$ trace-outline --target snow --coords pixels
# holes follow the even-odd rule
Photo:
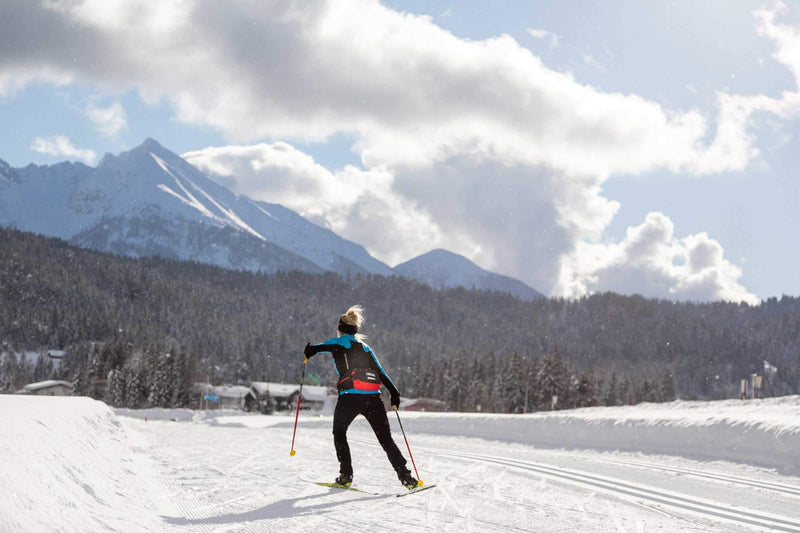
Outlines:
[[[286,398],[299,391],[299,385],[265,382],[251,382],[251,387],[261,395],[268,394],[274,398]],[[303,399],[309,401],[326,402],[330,396],[336,396],[336,390],[330,387],[311,385],[304,385],[302,392]]]
[[[0,200],[0,226],[7,226],[107,249],[107,243],[90,239],[83,233],[102,227],[109,220],[121,220],[139,217],[153,218],[153,212],[168,225],[174,224],[175,232],[187,223],[203,223],[210,227],[227,227],[237,230],[235,235],[253,236],[259,242],[267,241],[297,255],[324,270],[332,270],[341,256],[368,272],[385,275],[393,273],[389,267],[371,256],[362,246],[341,238],[331,231],[316,225],[283,206],[252,201],[215,182],[180,157],[149,139],[140,146],[117,156],[107,155],[95,169],[82,164],[65,163],[40,167],[32,165],[23,169],[8,169],[20,179],[4,180]],[[230,264],[229,251],[216,254],[200,250],[180,239],[159,243],[168,246],[177,258],[199,260],[237,269],[270,270],[266,265]],[[138,248],[171,232],[159,225],[143,235],[122,233],[115,237],[127,243],[134,257]],[[238,238],[218,242],[220,247],[236,249]]]
[[[750,401],[685,402],[514,415],[403,412],[400,416],[421,478],[434,489],[398,500],[392,496],[403,491],[365,420],[357,419],[349,432],[357,486],[377,495],[323,488],[308,481],[331,481],[338,471],[331,438],[331,417],[303,411],[297,431],[294,458],[289,455],[295,413],[266,416],[231,411],[151,410],[114,410],[92,399],[0,395],[0,531],[308,531],[316,529],[328,531],[591,531],[596,532],[800,530],[800,396]],[[395,439],[408,458],[407,450],[394,413],[389,413]]]
[[[32,392],[40,390],[57,386],[61,386],[65,388],[72,389],[73,387],[73,383],[65,381],[57,380],[46,380],[40,382],[32,383],[25,385],[22,390],[25,392]]]

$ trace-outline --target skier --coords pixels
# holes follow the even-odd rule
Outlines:
[[[338,383],[339,398],[334,412],[333,425],[334,444],[340,467],[340,474],[334,483],[348,488],[352,483],[353,473],[350,451],[346,435],[349,425],[360,413],[367,419],[397,474],[400,481],[406,488],[411,489],[419,485],[406,466],[406,461],[392,437],[384,405],[380,397],[381,383],[390,391],[391,404],[394,409],[399,408],[400,398],[398,390],[380,364],[374,352],[364,341],[365,337],[357,332],[364,320],[362,306],[351,306],[339,319],[337,330],[338,336],[315,345],[307,344],[304,350],[305,357],[310,358],[320,352],[331,352],[339,378]]]

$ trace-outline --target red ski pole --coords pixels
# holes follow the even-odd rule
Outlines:
[[[290,456],[294,456],[296,452],[294,448],[295,438],[297,426],[299,415],[300,406],[302,395],[302,390],[304,382],[305,371],[306,369],[307,357],[304,357],[299,393],[298,395],[297,408],[291,447]]]
[[[392,406],[396,414],[398,422],[400,426],[408,451],[418,482],[418,486],[423,486],[423,481],[421,480],[416,467],[413,456],[411,452],[410,448],[402,423],[400,419],[399,414],[397,407]]]

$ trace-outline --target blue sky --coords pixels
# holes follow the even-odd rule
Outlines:
[[[800,225],[799,151],[800,8],[778,2],[722,1],[540,1],[536,2],[308,1],[290,10],[284,3],[231,1],[217,6],[190,1],[72,0],[56,3],[11,0],[0,6],[0,155],[14,167],[76,159],[94,165],[104,153],[128,150],[151,136],[241,193],[285,205],[366,247],[390,266],[439,246],[463,254],[486,268],[520,278],[543,292],[568,298],[605,290],[687,300],[756,301],[773,296],[800,294],[800,252],[794,232]]]

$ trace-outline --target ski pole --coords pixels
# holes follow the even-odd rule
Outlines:
[[[306,369],[307,357],[304,357],[302,371],[300,386],[298,397],[296,415],[293,433],[291,449],[290,456],[294,456],[296,452],[294,448],[295,438],[298,420],[299,416],[300,404],[302,396],[302,390],[304,382],[305,374]]]
[[[422,480],[421,480],[416,467],[413,456],[411,452],[410,448],[402,423],[400,419],[398,410],[396,406],[393,406],[399,424],[411,459],[412,465],[416,474],[419,486],[422,486],[423,484]]]

